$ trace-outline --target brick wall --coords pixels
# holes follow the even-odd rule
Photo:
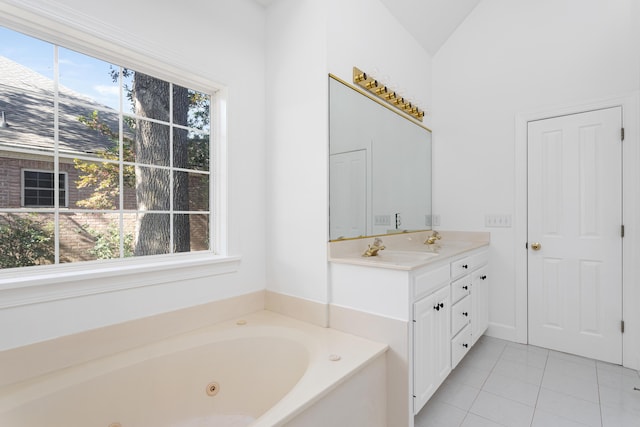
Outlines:
[[[4,157],[0,157],[0,204],[0,208],[20,208],[22,194],[21,181],[22,169],[34,170],[53,171],[53,163],[47,161]],[[189,174],[190,210],[194,211],[209,210],[209,179],[208,175]],[[61,163],[59,167],[60,172],[66,172],[68,181],[67,185],[69,209],[82,208],[76,204],[80,201],[90,197],[93,188],[77,188],[76,183],[79,177],[78,171],[72,163]],[[136,201],[135,188],[124,188],[124,209],[136,210]],[[114,200],[114,205],[118,208],[118,201]]]
[[[72,262],[96,259],[90,251],[95,247],[96,240],[94,236],[97,233],[107,233],[110,226],[118,226],[120,215],[116,212],[108,214],[67,212],[63,209],[60,213],[60,262]],[[23,169],[53,171],[53,163],[44,160],[0,157],[0,208],[20,208],[22,194],[21,175]],[[189,174],[190,211],[201,211],[209,209],[209,177],[205,175]],[[208,250],[209,240],[209,215],[205,214],[201,215],[193,214],[190,219],[191,251]],[[68,209],[80,208],[76,202],[90,196],[92,190],[88,188],[78,189],[75,183],[78,178],[78,172],[72,163],[61,163],[59,170],[67,173]],[[135,189],[125,189],[124,208],[136,210]],[[125,232],[135,236],[136,214],[125,214]],[[44,222],[52,220],[52,214],[37,214]]]
[[[0,157],[0,181],[3,185],[0,186],[0,208],[20,208],[22,197],[21,177],[23,169],[34,170],[53,171],[53,163],[48,161],[5,157]],[[78,201],[88,198],[92,192],[92,188],[77,188],[76,182],[79,178],[79,174],[73,163],[66,163],[60,162],[59,171],[67,173],[68,208],[72,209],[81,207],[77,205]],[[125,209],[136,209],[136,204],[135,189],[125,187],[124,198]],[[114,200],[114,205],[118,208],[118,200]]]

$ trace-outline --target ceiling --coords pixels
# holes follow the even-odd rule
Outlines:
[[[477,5],[482,0],[380,0],[395,17],[432,57]],[[263,5],[267,6],[277,0],[254,0]]]
[[[380,0],[396,18],[432,57],[451,35],[478,4],[482,0]]]

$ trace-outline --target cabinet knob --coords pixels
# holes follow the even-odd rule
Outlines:
[[[469,287],[466,285],[462,287],[462,289],[467,290],[468,290]]]
[[[465,264],[461,266],[463,267],[461,268],[468,269],[468,265],[466,264]]]
[[[464,316],[468,316],[468,312],[464,312],[462,313]]]
[[[439,307],[442,308],[444,307],[444,303],[440,302],[442,303],[439,303]]]
[[[468,348],[468,344],[466,343],[465,343],[461,345],[465,348]]]
[[[433,310],[439,311],[440,309],[439,305],[436,304],[433,308],[435,309]]]
[[[487,276],[485,275],[483,275],[479,278],[481,278],[481,280],[486,280]]]

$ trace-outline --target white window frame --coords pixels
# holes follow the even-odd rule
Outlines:
[[[25,192],[27,189],[25,182],[25,172],[48,173],[55,177],[55,172],[50,170],[46,170],[27,168],[23,168],[21,171],[21,207],[29,208],[34,210],[46,208],[51,208],[55,206],[55,187],[50,190],[54,192],[54,205],[50,206],[32,205],[25,205]],[[69,208],[69,178],[67,172],[58,172],[59,175],[64,175],[64,182],[65,186],[64,190],[65,194],[64,206],[60,206],[60,208]],[[38,189],[40,188],[35,188],[29,187],[29,189]]]
[[[47,5],[8,1],[3,4],[0,25],[72,50],[160,78],[196,90],[212,94],[211,109],[210,229],[212,237],[209,251],[172,254],[19,268],[0,270],[0,309],[15,307],[113,291],[165,284],[171,282],[227,274],[237,271],[241,257],[228,255],[227,236],[227,115],[228,87],[194,73],[191,69],[175,65],[184,57],[180,52],[170,52],[163,46],[150,44],[137,39],[138,50],[129,49],[131,35],[111,28],[99,22],[85,22],[82,15],[73,16],[75,11],[52,4]]]

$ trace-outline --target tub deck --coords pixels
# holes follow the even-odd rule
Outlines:
[[[0,389],[0,425],[19,427],[50,425],[80,426],[93,425],[130,427],[143,425],[166,426],[192,426],[219,425],[261,427],[283,425],[305,411],[387,351],[387,345],[295,320],[269,311],[261,311],[233,320],[220,323],[185,334],[6,386]],[[215,383],[213,397],[206,394],[211,383]]]

